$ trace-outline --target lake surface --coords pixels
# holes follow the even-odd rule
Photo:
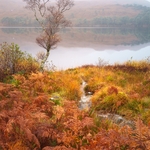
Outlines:
[[[53,63],[58,69],[65,69],[84,65],[97,64],[99,57],[110,64],[118,63],[122,63],[132,58],[132,60],[140,60],[147,59],[150,55],[150,29],[135,29],[113,28],[68,28],[60,32],[62,40],[58,45],[56,49],[51,51],[48,61]],[[21,50],[31,54],[34,56],[40,51],[45,51],[35,43],[35,40],[38,35],[40,35],[40,29],[34,28],[19,28],[0,28],[0,43],[5,42],[11,43],[12,42],[19,45]]]

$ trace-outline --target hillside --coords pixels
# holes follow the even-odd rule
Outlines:
[[[73,25],[77,26],[78,25],[83,24],[84,21],[93,21],[92,19],[96,18],[105,17],[126,17],[133,18],[139,14],[144,10],[141,9],[146,8],[143,6],[150,6],[150,4],[148,1],[144,0],[135,0],[127,1],[121,0],[123,1],[115,0],[110,0],[100,1],[94,0],[92,1],[75,1],[75,5],[71,10],[66,13],[66,17],[70,19],[73,23]],[[2,19],[5,18],[11,18],[15,20],[16,17],[20,17],[24,19],[24,21],[22,24],[26,24],[24,22],[32,22],[32,23],[34,27],[34,18],[32,12],[28,11],[30,10],[25,9],[25,2],[18,2],[16,4],[16,0],[10,0],[9,2],[9,6],[6,2],[2,1],[0,1],[0,7],[1,5],[0,14],[0,21],[1,19],[0,25],[3,26],[9,26],[3,23],[2,24]],[[136,9],[137,5],[141,5],[140,8]],[[127,8],[127,4],[131,6]],[[18,25],[20,25],[19,22]],[[12,21],[11,19],[10,22]],[[30,21],[25,21],[28,20]]]
[[[134,5],[134,4],[138,5],[149,6],[150,8],[150,2],[149,2],[146,0],[108,0],[102,1],[94,0],[90,1],[90,0],[87,2],[91,4],[89,5],[98,5],[96,4],[101,5],[107,5],[118,4],[123,5],[130,4]],[[85,3],[85,0],[78,0],[81,2]]]
[[[120,5],[99,5],[97,6],[91,6],[88,8],[86,8],[86,7],[79,10],[79,8],[75,7],[66,14],[67,17],[72,20],[73,23],[77,23],[82,22],[80,21],[87,19],[85,20],[89,20],[100,17],[128,17],[132,18],[138,15],[141,11],[142,10],[136,10],[132,8],[134,7],[127,7]]]

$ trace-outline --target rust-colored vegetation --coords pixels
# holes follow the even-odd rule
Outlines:
[[[64,70],[66,71],[46,71],[42,73],[32,69],[21,73],[17,71],[11,74],[4,74],[1,76],[0,89],[0,149],[3,150],[76,150],[74,149],[83,150],[113,150],[150,149],[150,71],[149,60],[138,62],[130,61],[126,63],[112,66],[84,66],[79,68]],[[87,83],[85,90],[85,94],[92,93],[91,100],[93,105],[87,110],[80,110],[78,107],[78,103],[82,94],[80,89],[83,80]],[[127,125],[123,126],[117,124],[107,119],[102,119],[99,117],[100,113],[107,114],[117,114],[134,123],[131,127]],[[25,68],[21,68],[22,72]]]

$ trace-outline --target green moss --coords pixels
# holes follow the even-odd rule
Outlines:
[[[106,77],[106,81],[111,82],[115,80],[115,78],[114,77],[109,75],[109,76]]]
[[[127,80],[123,79],[120,79],[118,82],[118,86],[125,87],[127,84]]]
[[[145,110],[141,115],[141,117],[145,124],[149,124],[150,122],[150,109],[145,109]]]
[[[150,97],[145,97],[141,100],[141,104],[144,109],[146,109],[150,108]]]

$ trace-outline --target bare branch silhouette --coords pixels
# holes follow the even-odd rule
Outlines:
[[[61,29],[67,27],[71,25],[71,22],[65,18],[64,13],[65,12],[71,9],[71,8],[74,5],[73,0],[56,0],[54,4],[54,2],[51,2],[51,5],[48,5],[50,1],[51,0],[22,0],[27,3],[26,8],[28,9],[32,11],[33,11],[35,18],[38,22],[39,24],[42,28],[42,33],[36,40],[37,44],[41,47],[45,49],[46,51],[45,60],[44,58],[41,64],[41,69],[43,69],[44,65],[48,58],[50,53],[50,50],[56,48],[57,43],[60,42],[60,38],[58,33],[60,30]]]

